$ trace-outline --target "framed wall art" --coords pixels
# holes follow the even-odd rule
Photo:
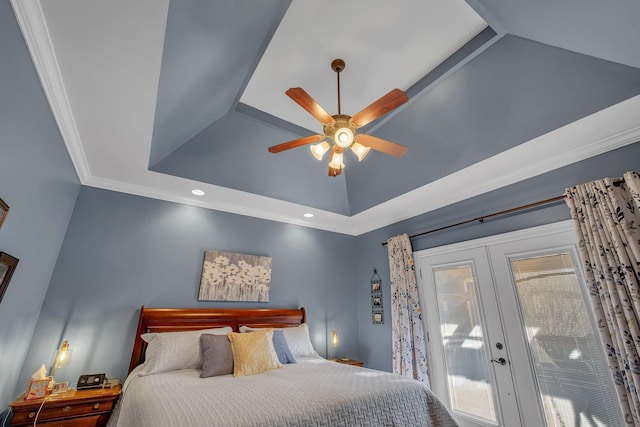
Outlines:
[[[16,258],[6,253],[0,251],[0,302],[1,302],[5,292],[8,287],[10,280],[17,265],[19,260]]]
[[[373,324],[384,324],[383,313],[382,290],[382,281],[376,270],[374,268],[374,272],[370,282],[371,288],[372,321]]]
[[[0,198],[0,227],[2,227],[2,225],[8,214],[9,210],[9,206]]]
[[[271,257],[241,254],[211,250],[207,250],[204,257],[198,301],[237,301],[268,302],[271,278]]]

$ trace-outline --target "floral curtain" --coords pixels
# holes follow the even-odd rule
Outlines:
[[[591,303],[605,350],[616,393],[627,425],[640,426],[640,228],[640,176],[634,172],[627,172],[622,179],[604,179],[580,185],[567,189],[566,198],[577,233],[579,250]]]
[[[391,286],[393,370],[394,373],[421,381],[429,385],[426,360],[425,339],[422,323],[422,317],[419,300],[411,243],[407,234],[403,234],[389,239],[388,246]]]

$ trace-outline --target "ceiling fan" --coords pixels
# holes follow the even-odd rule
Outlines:
[[[337,74],[338,114],[331,116],[302,88],[291,88],[285,92],[289,97],[322,123],[324,135],[317,134],[282,143],[268,148],[268,152],[275,153],[317,142],[321,142],[310,147],[312,154],[321,161],[325,153],[330,151],[330,158],[328,175],[334,177],[341,174],[342,170],[345,166],[343,155],[345,150],[350,148],[361,162],[371,149],[400,158],[407,153],[409,147],[367,134],[356,134],[357,129],[388,113],[408,101],[407,94],[399,89],[394,89],[371,104],[353,116],[341,114],[340,99],[340,73],[346,67],[343,59],[336,59],[331,62],[331,67]]]

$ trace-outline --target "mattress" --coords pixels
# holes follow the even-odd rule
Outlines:
[[[331,362],[321,358],[300,358],[299,363],[285,365],[281,368],[245,377],[222,376],[200,379],[198,370],[188,369],[143,376],[137,374],[138,370],[133,371],[125,383],[122,396],[109,422],[109,427],[172,426],[362,426],[453,426],[457,425],[443,405],[423,383],[389,373]]]

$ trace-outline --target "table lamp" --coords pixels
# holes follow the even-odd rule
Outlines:
[[[334,353],[335,349],[339,344],[339,338],[337,332],[333,329],[330,334],[329,345],[329,359],[334,359]]]
[[[64,340],[61,345],[59,349],[55,353],[54,359],[51,368],[51,380],[48,387],[52,388],[54,384],[54,380],[57,369],[62,367],[66,367],[70,360],[72,351],[69,347],[69,344],[67,340]]]

